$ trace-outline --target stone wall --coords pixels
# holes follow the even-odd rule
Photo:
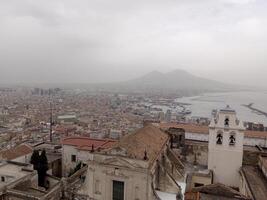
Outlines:
[[[186,156],[184,157],[187,162],[191,164],[201,165],[206,166],[208,165],[208,143],[201,142],[187,141],[186,142],[184,149],[183,147],[182,154]]]

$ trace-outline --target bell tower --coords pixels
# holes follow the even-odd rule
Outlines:
[[[221,183],[230,186],[235,187],[239,187],[239,170],[242,165],[243,153],[244,127],[242,122],[237,119],[235,111],[228,106],[225,108],[220,110],[217,115],[212,118],[209,128],[209,135],[208,158],[208,169],[213,170],[214,176],[214,183]]]

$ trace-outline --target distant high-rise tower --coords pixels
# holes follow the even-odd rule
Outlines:
[[[222,183],[229,186],[238,187],[239,185],[239,171],[242,165],[243,153],[244,128],[243,123],[238,120],[236,116],[236,112],[228,106],[224,109],[221,109],[217,114],[211,121],[209,128],[208,164],[208,168],[214,172],[214,183]]]
[[[166,112],[165,117],[165,121],[167,122],[171,122],[171,117],[172,113],[171,110],[168,109]]]

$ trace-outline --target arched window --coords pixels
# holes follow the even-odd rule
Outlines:
[[[229,117],[226,117],[224,123],[225,126],[228,127],[229,127]]]
[[[223,141],[223,136],[221,132],[218,132],[217,135],[216,139],[216,143],[221,145]]]
[[[231,133],[229,137],[229,145],[235,145],[236,141],[236,138],[235,133]]]

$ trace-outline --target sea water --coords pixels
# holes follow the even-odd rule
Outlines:
[[[258,109],[267,113],[267,92],[261,92],[243,91],[239,92],[215,93],[207,93],[200,96],[186,97],[178,98],[176,101],[178,102],[191,104],[186,106],[192,112],[190,116],[206,117],[211,118],[211,113],[213,109],[220,109],[225,107],[228,105],[235,110],[236,110],[238,118],[243,121],[248,121],[253,122],[262,123],[267,127],[267,117],[258,113],[254,112],[248,108],[242,105],[253,103],[253,107]]]

